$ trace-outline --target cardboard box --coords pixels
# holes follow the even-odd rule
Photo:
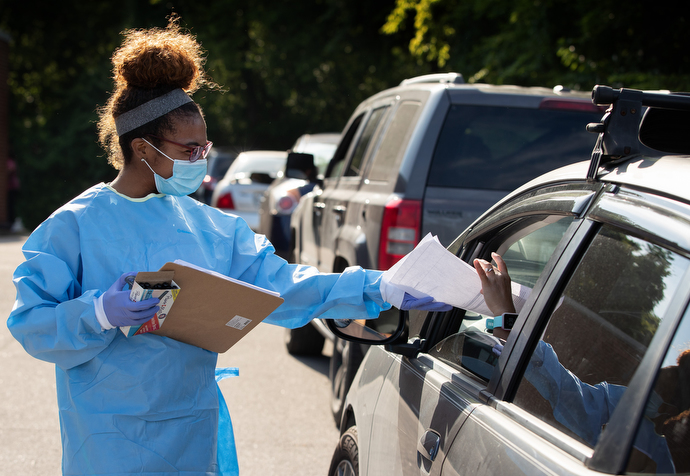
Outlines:
[[[173,279],[174,275],[174,271],[160,271],[156,272],[141,272],[137,274],[133,283],[130,293],[130,299],[136,302],[152,298],[156,298],[160,299],[159,310],[150,320],[138,326],[127,326],[119,327],[126,337],[131,337],[137,335],[155,331],[160,329],[164,323],[179,293],[180,289]]]

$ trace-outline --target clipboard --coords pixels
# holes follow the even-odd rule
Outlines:
[[[272,292],[186,264],[168,262],[159,271],[174,271],[174,280],[180,289],[179,293],[165,320],[164,325],[151,333],[171,338],[218,353],[224,353],[261,322],[283,302],[283,298]]]

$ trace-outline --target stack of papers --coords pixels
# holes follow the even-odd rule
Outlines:
[[[414,297],[432,296],[435,301],[447,303],[456,307],[487,316],[492,315],[484,300],[481,290],[481,282],[474,267],[461,260],[444,248],[436,237],[428,234],[412,251],[384,273],[384,278]],[[513,300],[516,311],[520,312],[532,289],[513,282],[511,284]]]

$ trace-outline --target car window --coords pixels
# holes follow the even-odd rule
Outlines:
[[[604,224],[594,238],[565,287],[532,354],[513,400],[514,404],[593,448],[644,355],[650,342],[666,312],[669,301],[678,287],[682,275],[688,267],[689,260],[657,245],[627,234],[619,229]]]
[[[589,156],[596,140],[596,135],[585,131],[586,124],[600,121],[601,113],[576,111],[460,105],[453,105],[449,110],[434,153],[428,179],[428,186],[510,191],[538,176],[560,166],[580,161]]]
[[[333,156],[337,148],[337,144],[316,142],[309,142],[299,150],[295,149],[294,151],[303,153],[312,154],[314,157],[314,163],[317,168],[318,174],[323,174],[330,160]]]
[[[251,156],[241,155],[230,167],[228,173],[229,176],[234,176],[242,173],[247,174],[260,172],[269,174],[275,177],[278,171],[285,167],[286,157],[280,156],[268,156],[264,157],[258,156]]]
[[[415,119],[419,111],[421,104],[417,102],[404,101],[397,109],[389,127],[386,131],[367,178],[376,181],[388,181],[396,179],[399,162],[402,159],[401,152],[405,147],[409,139],[411,131],[415,123]]]
[[[360,114],[352,120],[352,122],[347,130],[343,135],[341,140],[330,162],[329,163],[325,173],[325,178],[334,178],[339,176],[343,168],[345,158],[350,147],[351,143],[357,132],[364,117],[364,114]]]
[[[574,218],[570,216],[541,216],[521,219],[509,225],[504,225],[499,233],[500,244],[496,239],[490,240],[491,244],[490,248],[501,254],[505,261],[512,280],[532,289],[539,275],[542,271]],[[498,354],[492,350],[499,342],[486,327],[487,316],[466,310],[460,329],[440,342],[430,350],[429,354],[457,368],[465,369],[484,380],[488,381],[498,360]]]
[[[690,473],[690,454],[688,450],[690,443],[690,309],[683,318],[656,376],[656,383],[645,407],[645,413],[637,431],[635,442],[627,466],[626,472],[661,474],[666,473]],[[640,450],[645,446],[645,442],[651,439],[658,442],[654,457]]]
[[[507,266],[512,281],[528,287],[533,288],[538,278],[573,219],[572,217],[550,216],[520,230],[498,248],[496,252],[501,255]]]
[[[348,169],[345,174],[347,176],[357,176],[361,174],[362,161],[364,156],[368,149],[375,132],[387,108],[388,107],[380,107],[373,111],[365,127],[352,156]]]

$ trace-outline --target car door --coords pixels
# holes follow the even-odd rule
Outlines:
[[[443,475],[522,474],[619,474],[623,472],[672,473],[682,467],[685,450],[671,454],[673,430],[687,431],[687,422],[680,423],[665,434],[660,430],[669,419],[660,415],[661,403],[653,398],[652,386],[669,353],[675,358],[679,352],[670,346],[676,329],[685,312],[690,294],[690,261],[688,257],[689,207],[651,194],[610,186],[597,199],[591,209],[567,240],[562,240],[553,258],[547,263],[493,367],[484,395],[485,404],[475,405],[448,449],[442,470]],[[525,263],[523,249],[487,240],[479,254],[502,249],[510,271]],[[510,276],[514,279],[521,279],[527,266]],[[687,333],[679,339],[687,344]]]
[[[385,98],[376,102],[359,118],[357,132],[353,134],[353,139],[347,154],[343,156],[336,156],[329,166],[330,177],[324,183],[324,190],[314,202],[315,213],[319,214],[318,220],[314,219],[315,234],[318,238],[318,266],[320,270],[328,272],[339,272],[344,267],[336,265],[336,256],[337,240],[342,227],[346,221],[348,208],[351,197],[358,189],[362,180],[362,174],[368,155],[375,144],[378,137],[378,133],[385,121],[390,105],[390,98]]]
[[[487,345],[490,335],[485,332],[485,317],[455,308],[447,313],[410,313],[410,334],[424,343],[421,352],[413,359],[396,354],[383,384],[373,413],[369,443],[363,474],[441,474],[442,465],[457,433],[475,409],[487,402],[487,387],[492,377],[496,360]],[[540,285],[538,278],[551,260],[556,258],[580,224],[578,217],[596,194],[596,186],[583,185],[579,187],[559,186],[547,188],[537,193],[530,193],[506,203],[474,228],[474,232],[457,240],[449,249],[465,257],[479,255],[483,249],[502,250],[518,278],[524,285],[537,289]],[[463,349],[470,356],[463,360]]]

